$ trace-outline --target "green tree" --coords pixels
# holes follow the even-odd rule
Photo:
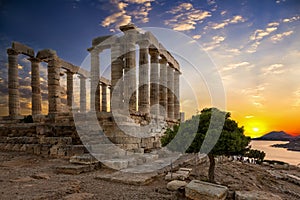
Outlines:
[[[253,149],[251,149],[247,152],[246,152],[245,156],[250,157],[248,158],[253,158],[257,159],[259,163],[262,163],[264,159],[266,154],[265,153],[265,152]]]
[[[195,116],[190,120],[181,124],[179,128],[174,129],[173,132],[170,129],[167,134],[169,135],[162,138],[168,138],[169,142],[171,142],[175,135],[179,138],[179,144],[167,146],[172,150],[183,150],[179,148],[181,142],[185,148],[188,143],[186,138],[192,138],[189,136],[193,136],[193,140],[188,147],[186,151],[188,153],[198,152],[207,154],[210,162],[209,170],[208,174],[208,178],[210,182],[214,182],[215,160],[215,156],[222,155],[230,155],[245,154],[249,149],[247,148],[251,138],[244,135],[244,128],[238,126],[237,122],[231,119],[230,113],[221,111],[216,108],[206,108],[201,111],[201,113]],[[190,126],[194,126],[194,122],[198,126],[196,132],[191,132]],[[178,134],[181,134],[178,136],[176,135],[176,130],[179,130]],[[164,144],[168,144],[168,142],[164,140]]]

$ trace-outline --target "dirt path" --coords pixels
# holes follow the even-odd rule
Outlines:
[[[103,169],[93,172],[75,175],[56,174],[55,167],[68,164],[68,160],[43,158],[37,156],[16,152],[0,152],[0,199],[60,199],[102,199],[100,200],[113,199],[135,200],[146,199],[157,200],[168,199],[178,199],[176,192],[171,192],[166,189],[166,182],[163,177],[159,177],[147,186],[135,186],[111,182],[95,179],[96,176],[102,173],[110,173],[111,171],[107,169]],[[216,181],[224,185],[228,186],[230,190],[262,190],[271,192],[278,195],[287,200],[298,199],[288,192],[300,192],[300,186],[281,180],[273,178],[266,170],[271,169],[268,167],[239,163],[227,162],[217,164],[216,175]],[[208,166],[205,164],[200,166],[186,166],[194,168],[191,179],[197,178],[205,180]],[[289,173],[300,176],[299,171],[290,171]]]

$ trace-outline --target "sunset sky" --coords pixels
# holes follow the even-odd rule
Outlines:
[[[217,106],[224,103],[224,109],[232,113],[232,118],[238,121],[239,125],[244,126],[247,134],[256,137],[271,131],[282,130],[292,134],[300,134],[300,4],[299,0],[200,0],[183,1],[171,0],[127,0],[121,1],[113,0],[109,1],[101,0],[34,0],[22,1],[10,0],[0,2],[0,115],[8,115],[7,108],[7,60],[6,49],[11,46],[11,41],[18,41],[31,47],[36,51],[47,48],[54,49],[61,58],[79,66],[86,65],[88,53],[86,49],[90,47],[92,39],[98,36],[120,33],[117,27],[131,22],[143,29],[153,31],[160,41],[175,57],[179,61],[182,70],[181,83],[181,97],[182,109],[188,118],[206,106]],[[19,67],[20,82],[22,86],[20,90],[23,112],[30,110],[30,64],[25,57],[20,56]],[[46,90],[46,65],[41,70],[43,90]],[[195,76],[194,69],[200,74]],[[43,101],[47,97],[43,93]]]

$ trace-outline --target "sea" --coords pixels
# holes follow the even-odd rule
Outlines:
[[[256,140],[252,140],[250,144],[252,148],[252,149],[256,149],[262,151],[264,151],[266,154],[265,160],[274,160],[281,161],[294,165],[299,165],[300,163],[300,152],[298,151],[290,151],[284,148],[282,148],[272,147],[273,144],[282,144],[289,143],[286,141],[270,141]]]

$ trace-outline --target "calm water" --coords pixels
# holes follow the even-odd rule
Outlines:
[[[266,155],[265,159],[270,160],[276,160],[286,162],[291,164],[296,165],[300,163],[300,152],[293,151],[289,151],[284,148],[279,148],[271,147],[271,145],[276,144],[284,144],[289,142],[283,141],[261,141],[253,140],[255,141],[251,141],[252,150],[253,149],[255,149],[263,151],[267,154]]]

